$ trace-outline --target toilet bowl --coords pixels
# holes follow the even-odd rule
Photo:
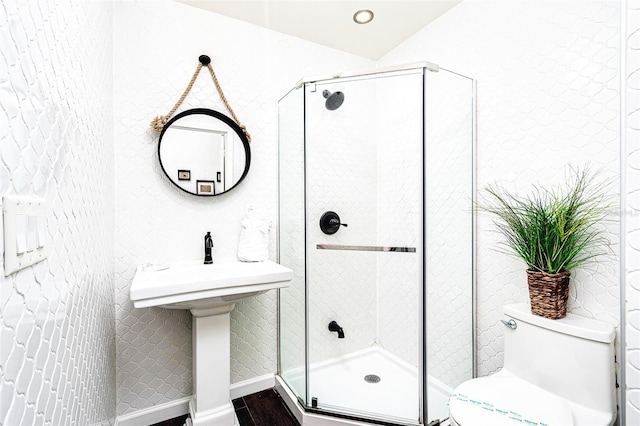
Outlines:
[[[518,425],[545,426],[612,426],[616,418],[614,347],[615,330],[610,324],[571,314],[561,320],[552,320],[531,314],[529,304],[505,305],[504,367],[501,371],[493,375],[464,382],[454,389],[449,399],[450,421],[452,426],[486,426]]]

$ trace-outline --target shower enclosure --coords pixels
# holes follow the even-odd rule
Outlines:
[[[474,143],[474,80],[426,62],[412,65],[334,76],[303,79],[279,101],[279,220],[278,239],[279,261],[295,271],[291,286],[279,292],[279,372],[276,385],[290,407],[307,424],[329,424],[333,421],[363,420],[380,424],[425,424],[448,417],[447,401],[450,390],[474,375],[473,336],[474,294],[473,257]]]

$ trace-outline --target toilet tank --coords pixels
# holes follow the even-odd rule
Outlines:
[[[512,318],[518,326],[514,329],[505,327],[504,346],[504,370],[565,399],[593,410],[616,413],[616,405],[614,343],[615,333],[613,325],[569,313],[564,319],[553,320],[532,314],[528,303],[505,305],[504,312],[507,321]]]

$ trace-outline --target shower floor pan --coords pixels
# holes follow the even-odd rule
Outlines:
[[[378,419],[401,424],[417,424],[419,416],[418,382],[416,369],[404,361],[378,346],[312,365],[309,383],[310,398],[317,398],[317,405],[319,409],[357,417]],[[445,419],[448,415],[448,401],[449,393],[442,387],[430,383],[427,396],[430,419]],[[282,375],[295,390],[304,391],[304,377],[301,370]],[[300,421],[303,425],[316,423],[312,421]]]

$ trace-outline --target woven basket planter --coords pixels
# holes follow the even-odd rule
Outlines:
[[[537,271],[527,270],[529,291],[531,306],[531,312],[536,315],[551,319],[559,319],[566,317],[569,288],[570,272],[568,271],[552,274]]]

